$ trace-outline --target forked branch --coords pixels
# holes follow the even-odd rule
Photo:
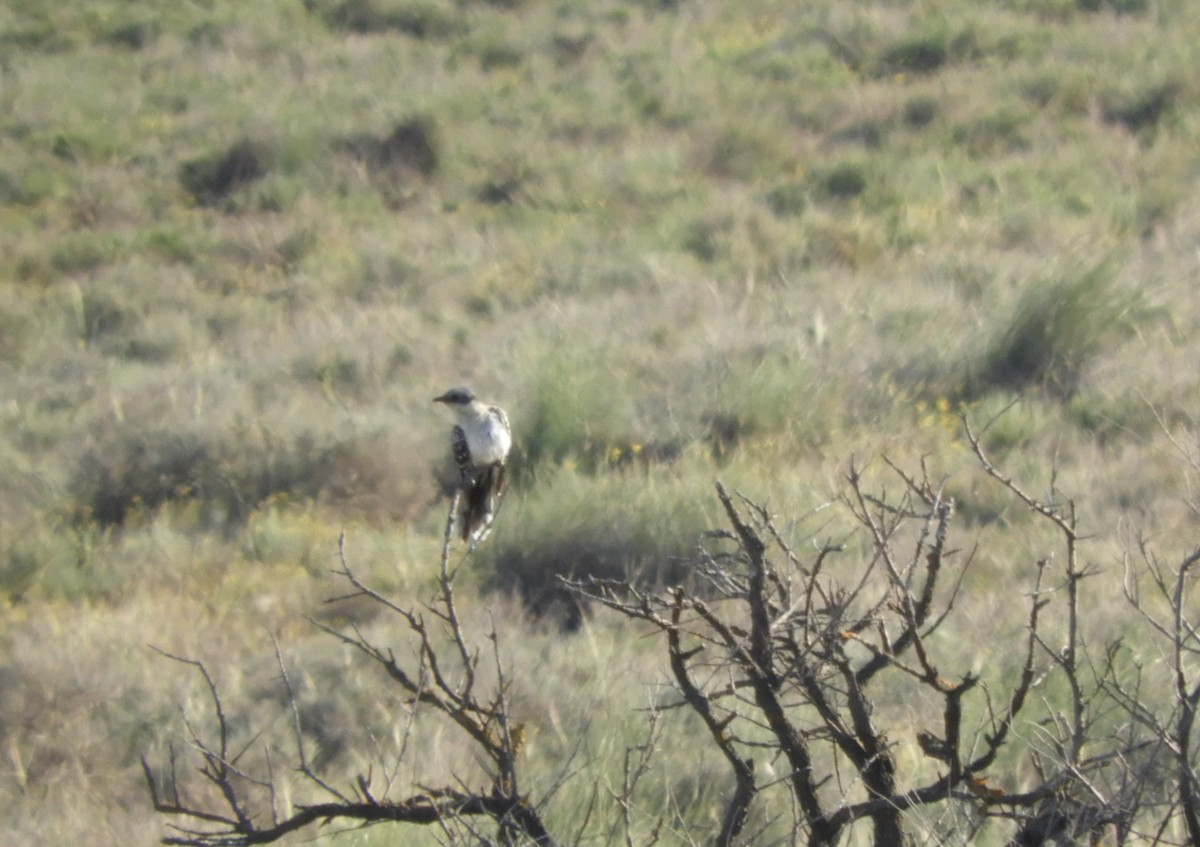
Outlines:
[[[449,540],[443,546],[438,597],[424,609],[434,617],[432,626],[426,623],[425,613],[396,603],[367,585],[349,566],[343,535],[340,545],[341,574],[354,590],[346,597],[365,597],[404,623],[413,649],[415,668],[397,659],[393,650],[376,644],[354,625],[344,632],[314,621],[315,625],[363,655],[398,686],[408,707],[442,716],[462,732],[489,763],[489,784],[476,792],[462,788],[424,789],[398,799],[374,795],[369,775],[359,774],[344,792],[315,770],[305,750],[304,729],[289,675],[276,644],[276,657],[291,712],[297,753],[289,769],[301,774],[325,799],[294,805],[287,814],[279,814],[276,799],[280,787],[272,762],[279,755],[266,748],[262,775],[253,775],[240,763],[245,751],[230,754],[231,727],[217,685],[202,662],[166,654],[199,670],[208,689],[215,741],[189,725],[189,744],[202,761],[197,796],[220,799],[193,800],[177,769],[173,750],[168,771],[160,774],[143,758],[143,771],[154,809],[178,822],[162,843],[195,847],[233,847],[270,843],[312,824],[339,821],[362,825],[383,822],[441,826],[479,816],[494,821],[502,844],[530,843],[545,847],[557,847],[536,806],[519,792],[518,759],[523,729],[510,720],[509,686],[502,666],[496,633],[487,634],[498,680],[483,691],[475,673],[481,654],[470,646],[454,599]],[[269,816],[249,811],[266,806]]]

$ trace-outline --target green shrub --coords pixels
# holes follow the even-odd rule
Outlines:
[[[1103,117],[1108,122],[1122,125],[1133,133],[1154,129],[1174,107],[1180,96],[1180,86],[1171,80],[1128,93],[1110,95],[1103,107]]]
[[[1133,14],[1143,12],[1147,7],[1147,0],[1076,0],[1079,9],[1088,12],[1110,11],[1119,14]]]
[[[888,47],[879,58],[879,72],[884,75],[899,73],[931,73],[942,67],[950,59],[946,35],[942,32],[933,34],[913,36]]]
[[[111,581],[108,574],[99,574],[89,569],[88,552],[97,540],[93,527],[65,527],[46,514],[35,525],[20,533],[0,538],[0,596],[10,602],[19,603],[40,596],[83,598],[98,597]]]
[[[452,7],[423,0],[412,2],[389,2],[385,0],[342,0],[333,4],[319,0],[305,0],[305,6],[333,29],[353,32],[362,34],[397,31],[416,38],[445,38],[463,33],[467,28],[466,23],[459,12]]]
[[[34,21],[24,21],[18,26],[9,25],[0,35],[0,59],[5,58],[15,51],[32,51],[51,52],[64,51],[72,46],[71,40],[58,30],[52,20],[42,19]]]
[[[858,162],[841,162],[828,168],[816,171],[813,176],[817,189],[827,197],[843,200],[858,197],[868,189],[869,179],[866,166]]]
[[[123,306],[117,299],[105,292],[90,289],[80,293],[75,302],[80,336],[85,343],[93,343],[104,338],[120,334],[128,330],[136,322],[136,316],[127,306]]]
[[[14,173],[0,171],[0,204],[8,204],[32,207],[51,197],[57,191],[59,179],[56,173],[47,167],[34,164],[30,164]]]
[[[211,154],[187,161],[180,167],[179,180],[183,187],[202,205],[216,205],[240,188],[265,176],[271,167],[276,152],[265,142],[243,138],[224,151]]]
[[[991,156],[1003,153],[1026,149],[1031,145],[1024,130],[1032,117],[1022,108],[1002,107],[992,112],[956,126],[952,132],[953,143],[966,149],[974,156]]]
[[[520,47],[511,43],[498,33],[478,36],[466,49],[476,57],[481,68],[485,71],[494,71],[509,68],[514,68],[520,65],[524,59],[524,53]]]
[[[71,275],[80,274],[95,270],[116,258],[122,247],[111,238],[97,237],[94,233],[84,233],[61,239],[52,249],[49,255],[50,268],[62,275]]]
[[[808,190],[804,185],[796,183],[784,183],[768,192],[765,198],[766,205],[770,208],[772,212],[781,217],[794,217],[802,215],[807,205]]]
[[[177,230],[166,228],[156,228],[144,234],[144,244],[152,251],[169,261],[190,264],[196,258],[196,252],[187,235]]]
[[[788,168],[791,156],[785,130],[766,121],[754,121],[713,127],[708,134],[700,137],[695,155],[699,168],[711,176],[720,179],[752,180],[772,177]]]
[[[415,195],[416,187],[436,173],[440,166],[442,151],[435,121],[425,117],[413,117],[397,123],[387,135],[382,137],[369,133],[353,135],[342,142],[341,149],[363,165],[372,184],[380,193],[390,208],[399,209],[406,205]]]
[[[903,110],[903,120],[906,125],[914,129],[924,128],[933,122],[937,117],[940,111],[939,101],[935,97],[922,95],[911,98],[905,103]]]
[[[161,32],[161,26],[158,22],[151,20],[125,22],[115,25],[102,34],[102,40],[108,44],[133,50],[143,49],[155,40]]]

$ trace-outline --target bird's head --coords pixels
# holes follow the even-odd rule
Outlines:
[[[440,396],[434,398],[433,402],[440,402],[452,407],[462,408],[469,405],[476,400],[475,396],[469,389],[461,388],[452,388]]]

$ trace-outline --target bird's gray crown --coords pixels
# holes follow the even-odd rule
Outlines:
[[[450,405],[467,405],[476,399],[474,394],[469,389],[458,387],[460,388],[452,388],[440,396],[435,398],[433,402],[441,402]]]

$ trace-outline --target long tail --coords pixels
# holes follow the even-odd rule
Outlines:
[[[506,480],[506,470],[503,464],[494,464],[477,473],[465,485],[465,489],[460,500],[459,512],[454,530],[462,539],[473,546],[485,539],[490,532],[500,498],[504,491]]]

